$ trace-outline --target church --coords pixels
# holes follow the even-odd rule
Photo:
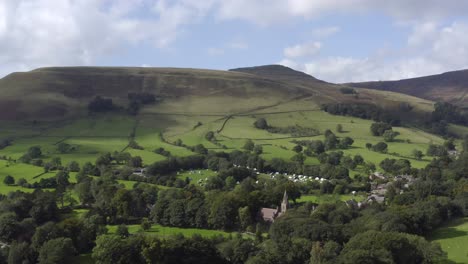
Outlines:
[[[279,217],[286,212],[289,207],[289,204],[287,192],[285,190],[284,195],[281,204],[280,208],[277,207],[276,209],[272,208],[261,208],[260,215],[261,218],[266,222],[270,222],[270,223],[274,222],[275,219]]]

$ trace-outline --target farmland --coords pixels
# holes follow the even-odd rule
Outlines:
[[[17,160],[32,146],[40,146],[43,153],[43,159],[47,161],[58,156],[64,165],[76,160],[81,166],[88,162],[93,163],[101,154],[125,151],[134,156],[140,156],[145,166],[167,158],[153,151],[158,148],[162,148],[174,156],[187,156],[194,153],[185,147],[172,144],[179,139],[188,146],[202,144],[209,149],[219,151],[241,150],[247,139],[263,147],[262,157],[268,160],[274,158],[291,159],[296,153],[291,149],[296,145],[293,140],[322,140],[324,135],[300,137],[284,134],[273,133],[255,128],[253,124],[257,118],[265,118],[270,125],[277,127],[297,126],[311,128],[321,133],[328,129],[334,131],[338,137],[350,137],[355,140],[351,148],[342,150],[346,156],[361,155],[365,161],[377,164],[385,158],[404,158],[410,160],[412,166],[422,168],[429,162],[430,158],[416,159],[411,154],[416,149],[425,153],[429,144],[443,144],[443,139],[414,128],[404,127],[397,127],[393,129],[400,133],[395,142],[388,142],[388,153],[378,153],[365,148],[366,143],[374,144],[384,140],[380,137],[372,136],[369,129],[372,121],[352,117],[334,116],[318,110],[312,105],[309,110],[285,111],[291,107],[288,103],[283,106],[275,106],[273,112],[268,112],[264,109],[227,117],[201,114],[190,116],[182,114],[173,115],[169,114],[143,114],[134,120],[122,115],[107,114],[87,119],[78,119],[52,126],[44,125],[39,136],[32,130],[22,127],[20,136],[13,134],[14,128],[10,126],[4,133],[15,138],[12,145],[0,150],[0,155]],[[32,183],[33,178],[43,173],[42,168],[20,163],[12,163],[7,166],[7,161],[0,161],[0,177],[11,175],[18,179],[23,178]],[[61,142],[74,146],[74,150],[69,153],[59,153],[56,145]],[[224,128],[215,134],[217,145],[207,140],[204,135],[210,131],[217,131]],[[143,149],[132,149],[127,146],[132,137]],[[320,162],[314,157],[307,157],[304,164],[317,164]],[[1,183],[4,193],[15,190],[15,186],[6,186]],[[51,172],[34,179],[53,177]],[[335,132],[338,124],[344,128],[342,133]],[[188,176],[194,176],[186,173],[178,177],[183,180]],[[302,108],[307,105],[307,101],[298,101]],[[362,173],[358,170],[350,174]],[[200,180],[195,176],[195,181]]]
[[[444,251],[447,252],[449,260],[453,261],[453,263],[468,263],[468,250],[466,246],[468,242],[468,218],[464,218],[460,219],[457,219],[450,222],[444,226],[436,230],[429,238],[431,240],[440,243]]]

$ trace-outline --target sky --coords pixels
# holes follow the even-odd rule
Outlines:
[[[468,68],[468,1],[464,0],[227,0],[0,0],[0,78],[14,71],[28,71],[39,67],[56,66],[113,66],[201,68],[225,70],[232,68],[274,64],[280,64],[305,72],[323,80],[335,83],[379,80],[393,80],[427,75]]]

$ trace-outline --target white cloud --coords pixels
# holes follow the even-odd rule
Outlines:
[[[407,46],[400,50],[387,50],[362,58],[358,58],[350,56],[334,56],[318,58],[314,60],[291,60],[294,58],[285,55],[286,59],[281,62],[283,65],[292,67],[299,70],[303,70],[308,73],[320,79],[332,82],[354,82],[376,80],[394,80],[441,73],[447,71],[463,69],[468,68],[468,24],[456,22],[446,26],[433,22],[427,22],[419,24],[414,24],[413,29],[407,40]]]
[[[125,46],[147,42],[161,48],[166,47],[177,39],[183,31],[183,27],[191,23],[196,23],[207,14],[208,10],[213,6],[214,1],[207,0],[203,1],[188,0],[172,1],[159,0],[155,2],[144,0],[82,0],[78,1],[70,0],[0,0],[0,66],[0,77],[12,71],[25,70],[46,66],[77,65],[89,65],[94,63],[98,57],[114,54]],[[135,14],[144,11],[149,14],[143,16]]]
[[[445,17],[458,15],[463,16],[468,12],[468,1],[456,0],[397,0],[387,1],[365,0],[275,0],[218,0],[216,12],[217,17],[221,19],[232,19],[245,20],[260,25],[265,26],[290,20],[293,18],[302,18],[311,19],[333,14],[341,13],[348,14],[359,14],[365,12],[378,12],[385,13],[395,18],[400,21],[416,21],[439,20]]]
[[[299,44],[295,45],[284,49],[284,56],[288,58],[295,58],[304,57],[316,54],[321,48],[322,46],[323,45],[319,42],[309,42],[311,43]]]
[[[339,32],[340,30],[340,28],[336,26],[332,26],[330,27],[326,27],[314,29],[312,32],[312,36],[316,38],[326,38],[335,34]]]

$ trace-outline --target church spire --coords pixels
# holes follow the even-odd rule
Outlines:
[[[281,213],[285,213],[289,207],[288,195],[287,194],[286,190],[285,190],[283,198],[281,205]]]

